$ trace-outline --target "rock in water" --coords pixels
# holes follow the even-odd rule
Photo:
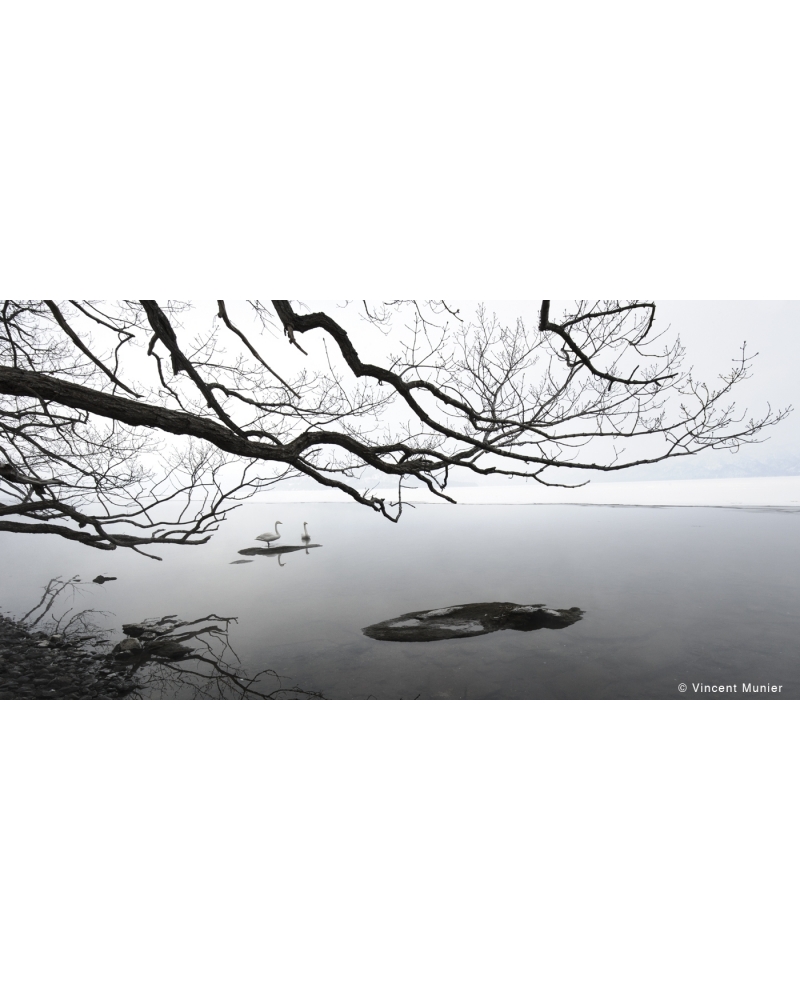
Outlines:
[[[422,642],[471,637],[506,629],[529,631],[545,628],[558,629],[570,626],[583,618],[583,611],[577,607],[566,609],[548,609],[543,604],[523,605],[505,602],[467,604],[410,613],[363,628],[362,633],[377,640],[408,642]]]
[[[116,645],[113,649],[113,654],[123,654],[128,655],[143,649],[143,644],[136,638],[127,638],[116,644]]]
[[[321,544],[311,544],[307,546],[283,545],[266,548],[260,547],[252,547],[237,551],[239,555],[248,556],[276,556],[286,554],[292,552],[321,547]]]

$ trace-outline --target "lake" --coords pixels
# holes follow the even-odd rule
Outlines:
[[[782,510],[524,505],[419,506],[406,511],[398,525],[351,503],[294,503],[244,504],[206,546],[160,548],[161,564],[126,551],[103,553],[61,540],[0,535],[0,610],[18,616],[35,604],[49,578],[115,576],[114,582],[83,585],[74,610],[90,608],[106,616],[99,620],[121,640],[121,624],[171,614],[193,620],[211,614],[238,618],[229,631],[236,676],[247,678],[262,670],[274,671],[256,685],[257,690],[297,689],[333,699],[621,699],[798,697],[800,672],[800,517]],[[364,635],[361,629],[414,612],[496,602],[560,609],[578,608],[583,614],[563,628],[502,629],[486,634],[461,633],[442,641],[385,641]],[[301,546],[304,521],[315,547],[276,555],[241,555],[242,550],[266,547],[254,538],[277,521],[283,544]],[[195,686],[184,683],[174,668],[163,668],[142,697],[194,697]],[[742,694],[743,683],[782,686],[780,693]],[[736,692],[706,693],[692,685],[737,685]]]

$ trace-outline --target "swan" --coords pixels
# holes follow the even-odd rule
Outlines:
[[[307,531],[307,522],[303,522],[304,533],[301,537],[301,541],[307,546],[311,540],[310,536]]]
[[[274,533],[265,532],[256,537],[256,540],[266,542],[269,548],[271,542],[278,540],[281,537],[276,527],[283,522],[277,521],[275,523]]]

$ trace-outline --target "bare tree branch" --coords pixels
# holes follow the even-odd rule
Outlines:
[[[446,490],[454,470],[483,477],[501,476],[576,489],[575,474],[621,469],[753,442],[790,411],[769,409],[757,419],[737,412],[733,391],[749,374],[751,360],[745,347],[713,388],[695,379],[679,342],[656,332],[654,302],[579,301],[556,322],[545,299],[533,324],[504,325],[481,306],[471,320],[447,302],[406,300],[355,304],[363,329],[324,311],[310,311],[288,300],[251,301],[247,307],[257,335],[272,337],[269,365],[240,320],[233,324],[225,300],[217,300],[202,325],[198,310],[182,302],[146,300],[109,303],[4,300],[0,306],[0,531],[56,535],[98,548],[204,543],[237,504],[289,476],[305,476],[397,521],[410,485],[453,503]],[[385,500],[364,477],[368,474],[397,482],[397,500]]]

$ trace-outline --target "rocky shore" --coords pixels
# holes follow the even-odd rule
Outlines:
[[[136,667],[120,658],[92,633],[67,636],[39,631],[31,631],[9,618],[0,615],[0,700],[19,699],[27,700],[68,699],[123,699],[134,693],[138,686],[133,676]]]
[[[210,615],[188,622],[171,615],[121,625],[123,638],[115,644],[108,631],[95,626],[79,613],[63,633],[57,631],[58,623],[54,621],[48,631],[36,630],[36,623],[28,628],[24,622],[0,615],[0,700],[19,699],[121,699],[153,686],[188,685],[195,696],[226,696],[222,688],[229,688],[227,696],[251,696],[251,684],[263,671],[248,680],[239,676],[224,656],[239,663],[228,642],[228,625],[236,619]]]

